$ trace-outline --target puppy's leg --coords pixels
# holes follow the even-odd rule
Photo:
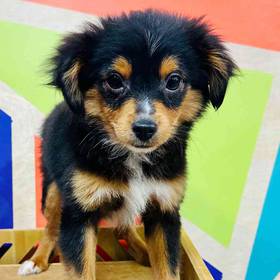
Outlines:
[[[54,248],[56,244],[58,239],[59,229],[61,214],[61,200],[59,192],[55,183],[52,183],[48,189],[48,193],[46,199],[45,205],[44,214],[47,220],[47,224],[44,230],[43,236],[40,243],[38,248],[35,253],[30,260],[24,262],[19,269],[18,274],[21,275],[26,275],[40,273],[48,268],[48,262],[50,255]]]
[[[176,280],[180,279],[179,272],[179,267],[180,259],[179,255],[180,247],[180,218],[179,214],[177,210],[173,212],[162,212],[158,207],[154,206],[150,206],[144,214],[143,216],[143,220],[145,228],[145,236],[147,244],[148,251],[153,272],[155,280]]]
[[[61,229],[59,243],[63,261],[69,271],[73,273],[72,277],[73,279],[92,280],[96,280],[95,273],[96,250],[97,238],[97,221],[95,213],[82,213],[77,206],[72,205],[63,209],[61,223]]]
[[[125,239],[128,243],[128,253],[139,263],[143,265],[148,266],[149,264],[149,258],[147,250],[147,247],[145,243],[140,237],[137,232],[135,226],[130,226],[124,229],[119,229],[115,230],[116,237],[119,239]]]

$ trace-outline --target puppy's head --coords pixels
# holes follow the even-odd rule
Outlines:
[[[145,12],[135,12],[120,17],[103,19],[100,25],[88,24],[83,32],[70,35],[64,39],[54,59],[53,84],[62,90],[65,100],[72,111],[86,120],[98,120],[111,140],[136,152],[150,152],[172,138],[181,124],[194,122],[209,102],[217,109],[222,104],[229,79],[233,74],[236,67],[218,37],[212,34],[204,23],[199,19],[191,19],[183,18],[152,11]]]

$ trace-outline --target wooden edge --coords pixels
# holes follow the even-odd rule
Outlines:
[[[96,262],[96,270],[97,280],[109,280],[113,279],[120,280],[132,280],[130,279],[153,280],[152,273],[150,268],[142,266],[138,264],[134,261],[126,261],[122,262]],[[54,279],[65,280],[69,280],[69,275],[71,279],[72,279],[68,272],[62,264],[51,264],[48,270],[42,273],[33,275],[29,275],[26,279],[29,280],[47,280]],[[16,274],[20,265],[0,265],[0,271],[1,279],[10,280],[21,280],[25,278]]]
[[[200,255],[194,246],[186,232],[182,228],[181,233],[181,243],[184,251],[196,275],[195,274],[195,279],[206,280],[214,280],[212,276],[207,268]]]
[[[37,229],[0,229],[0,233],[1,235],[4,234],[19,232],[40,232],[44,230],[43,228],[39,228]]]
[[[181,245],[183,250],[182,254],[181,279],[183,280],[187,279],[200,280],[214,280],[207,268],[200,255],[194,246],[184,229],[181,229]],[[23,234],[27,232],[32,235],[32,233],[37,234],[43,231],[43,229],[23,230],[14,230],[0,230],[0,241],[4,240],[11,239],[11,237],[21,233]],[[105,236],[111,232],[112,234],[112,228],[100,228],[100,234]],[[143,235],[143,227],[140,226],[136,228],[142,237]]]
[[[107,262],[101,261],[96,261],[96,264],[99,266],[107,266],[111,265],[115,266],[120,265],[130,265],[137,266],[141,267],[146,268],[146,267],[139,264],[135,261],[131,260],[126,260],[128,261],[105,261]],[[2,268],[19,268],[20,266],[20,264],[4,264],[0,265],[0,271],[1,269]],[[53,267],[59,267],[63,268],[63,264],[61,263],[52,263],[48,266]]]
[[[0,229],[0,237],[5,235],[17,233],[24,233],[28,232],[29,233],[36,233],[43,232],[44,230],[44,228],[39,228],[35,229]],[[112,227],[101,227],[98,229],[100,234],[105,233],[111,232],[115,229]],[[142,234],[143,228],[143,226],[139,225],[140,226],[136,225],[136,227],[140,234]]]

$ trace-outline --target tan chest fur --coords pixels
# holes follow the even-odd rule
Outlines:
[[[77,201],[85,211],[91,211],[101,206],[105,202],[109,202],[114,198],[123,197],[123,206],[118,210],[111,213],[110,218],[115,226],[120,227],[124,227],[130,224],[134,223],[136,217],[140,215],[145,209],[149,200],[157,200],[162,210],[165,211],[171,210],[179,205],[179,204],[184,192],[184,177],[177,178],[173,180],[169,180],[161,181],[144,177],[138,157],[130,156],[125,164],[132,171],[133,175],[127,184],[122,184],[106,180],[88,172],[77,171],[73,179],[73,182],[75,186],[73,194]]]

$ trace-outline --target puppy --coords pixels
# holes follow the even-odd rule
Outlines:
[[[95,280],[95,249],[97,242],[98,223],[102,219],[112,219],[116,225],[116,235],[127,240],[133,257],[140,263],[151,265],[155,280],[168,280],[179,279],[180,218],[179,209],[185,190],[186,159],[185,154],[187,141],[191,128],[210,103],[217,109],[223,102],[229,78],[233,75],[236,67],[219,38],[199,19],[190,19],[149,10],[142,12],[133,12],[127,15],[102,19],[100,25],[88,23],[83,32],[69,35],[61,43],[53,60],[52,77],[52,84],[63,92],[64,101],[55,108],[44,123],[42,134],[43,212],[47,220],[44,236],[35,255],[20,268],[19,274],[27,274],[38,273],[47,269],[49,256],[57,244],[64,263],[73,270],[77,279]],[[141,216],[145,229],[145,243],[138,237],[133,224],[136,216]]]

